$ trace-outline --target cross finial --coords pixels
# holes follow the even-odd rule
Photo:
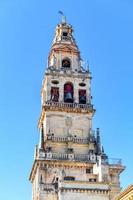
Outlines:
[[[62,11],[58,11],[58,13],[62,16],[61,21],[62,24],[65,24],[66,22],[66,17]]]

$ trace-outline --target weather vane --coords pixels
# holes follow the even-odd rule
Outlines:
[[[62,24],[65,24],[66,22],[66,17],[63,12],[59,10],[58,13],[62,16],[61,20]]]

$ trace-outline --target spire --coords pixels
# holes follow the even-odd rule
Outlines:
[[[108,163],[108,157],[105,153],[104,151],[104,147],[102,145],[102,160],[104,163]]]
[[[76,49],[75,50],[79,51],[79,50],[76,43],[74,38],[73,35],[73,29],[72,25],[71,25],[66,21],[66,17],[62,11],[59,11],[59,13],[61,16],[61,20],[59,24],[57,24],[54,38],[53,43],[53,45],[59,45],[59,46],[63,44],[64,45],[74,45],[72,46]]]
[[[100,132],[99,128],[97,128],[96,135],[97,133],[96,138],[96,143],[97,141],[96,146],[97,144],[96,149],[97,155],[100,155],[101,153],[101,145]]]
[[[102,145],[102,154],[104,154],[104,147]]]
[[[42,125],[40,135],[40,144],[39,145],[40,149],[44,149],[44,134],[43,123]]]
[[[73,35],[73,28],[66,20],[66,18],[63,12],[62,11],[58,11],[61,16],[61,20],[59,24],[57,24],[54,37],[50,51],[48,59],[48,70],[49,68],[52,72],[55,71],[66,71],[66,69],[70,69],[68,71],[72,70],[73,71],[79,72],[83,71],[81,67],[81,62],[80,64],[81,59],[80,52],[76,42]],[[62,64],[64,63],[68,63],[66,65]]]

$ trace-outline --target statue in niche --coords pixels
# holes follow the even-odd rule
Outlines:
[[[53,66],[56,67],[56,62],[57,60],[55,54],[53,54]]]
[[[72,118],[70,117],[66,117],[66,126],[70,128],[72,125]]]
[[[66,117],[66,121],[65,119],[67,129],[67,133],[70,137],[71,133],[70,135],[70,129],[72,126],[72,118],[70,117]]]

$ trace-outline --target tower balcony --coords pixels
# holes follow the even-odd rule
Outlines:
[[[115,172],[116,170],[118,173],[118,170],[120,174],[125,168],[126,167],[122,165],[122,159],[116,158],[109,158],[109,169],[111,173]]]
[[[110,165],[113,165],[111,166],[116,165],[122,165],[122,159],[118,158],[109,158],[109,161]]]
[[[71,136],[63,137],[59,136],[55,136],[47,135],[46,140],[49,140],[53,142],[71,142],[81,144],[88,144],[90,140],[90,138],[89,137],[83,138],[76,137],[74,136],[75,137]],[[91,138],[91,142],[94,142],[92,140]]]
[[[40,160],[53,160],[62,161],[74,161],[83,162],[87,162],[95,164],[95,163],[101,161],[99,160],[103,161],[100,163],[105,164],[106,164],[110,166],[110,170],[119,169],[121,171],[123,171],[125,168],[122,163],[122,160],[119,158],[109,158],[106,160],[101,160],[101,156],[94,154],[91,153],[87,154],[82,154],[66,153],[56,153],[49,151],[51,152],[46,152],[42,149],[38,149],[38,147],[36,147],[35,154],[35,159]]]
[[[90,113],[94,114],[95,110],[96,109],[94,109],[92,104],[87,104],[89,103],[85,104],[73,103],[59,102],[49,101],[45,101],[43,104],[44,111],[45,110],[63,111],[76,112]]]
[[[46,152],[40,151],[42,152],[38,152],[37,156],[36,154],[36,159],[52,160],[60,160],[73,161],[77,161],[81,162],[79,161],[83,162],[81,161],[85,162],[96,163],[96,155],[92,154],[94,155],[84,154],[77,154],[71,153],[73,154],[63,153],[58,153]]]

